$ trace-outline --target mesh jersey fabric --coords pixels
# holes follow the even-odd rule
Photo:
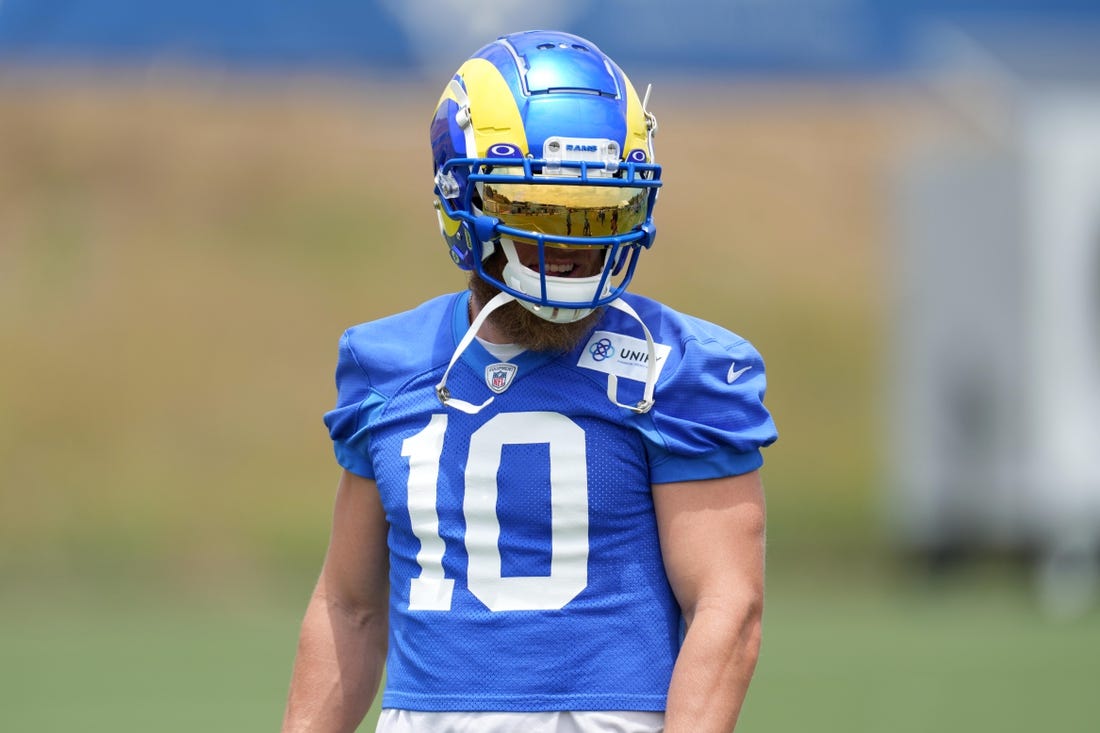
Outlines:
[[[587,366],[596,344],[591,339],[565,355],[522,352],[511,361],[516,373],[505,390],[494,395],[489,386],[490,367],[498,361],[474,341],[462,356],[447,382],[454,395],[478,404],[492,394],[493,402],[475,415],[444,408],[433,391],[467,327],[468,292],[436,297],[413,310],[349,329],[341,340],[337,371],[337,405],[324,416],[341,466],[376,481],[390,527],[390,634],[383,707],[431,711],[662,710],[680,640],[681,618],[662,567],[650,484],[737,475],[761,466],[761,449],[777,438],[773,421],[763,404],[765,377],[762,358],[747,341],[713,324],[687,316],[639,295],[624,296],[653,333],[655,342],[666,347],[653,410],[641,415],[615,405],[607,398],[607,373]],[[609,308],[596,327],[596,333],[640,337],[637,322]],[[628,403],[642,397],[642,382],[620,378],[618,399]]]

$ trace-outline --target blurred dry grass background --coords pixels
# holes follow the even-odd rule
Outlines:
[[[221,575],[250,577],[257,566],[279,571],[305,542],[311,564],[317,559],[316,534],[323,528],[333,472],[319,415],[330,401],[333,346],[346,322],[405,304],[445,280],[442,266],[419,284],[399,265],[430,262],[405,219],[423,238],[434,230],[398,215],[415,195],[407,104],[381,104],[389,90],[371,89],[364,96],[241,86],[215,89],[200,83],[141,80],[7,85],[0,95],[0,265],[3,343],[2,515],[6,573],[44,570],[64,576],[97,570],[169,573],[206,585]]]
[[[303,569],[317,560],[335,474],[319,415],[329,406],[336,339],[344,327],[464,285],[439,242],[431,209],[426,128],[437,90],[328,79],[213,79],[160,70],[139,77],[7,76],[0,87],[0,405],[0,529],[7,547],[0,569],[7,577],[135,572],[206,586],[217,579]],[[657,212],[660,237],[642,262],[635,289],[726,325],[755,341],[769,362],[772,405],[783,435],[767,458],[776,548],[813,541],[840,546],[872,539],[875,531],[876,373],[882,282],[881,178],[907,112],[901,98],[850,88],[793,90],[728,86],[694,87],[675,81],[656,86],[654,101],[661,124],[657,147],[667,180]]]
[[[439,240],[431,207],[426,127],[439,90],[392,86],[372,79],[227,78],[156,69],[141,76],[0,73],[0,647],[9,663],[0,675],[0,707],[11,730],[272,730],[281,711],[298,619],[324,549],[337,471],[320,417],[330,404],[337,338],[346,327],[465,285]],[[736,330],[756,343],[769,363],[769,396],[782,438],[766,453],[771,587],[767,648],[745,714],[746,730],[943,731],[1091,730],[1097,621],[1062,627],[1039,626],[1020,588],[966,578],[946,597],[892,579],[881,506],[883,338],[888,331],[889,182],[896,152],[943,120],[911,90],[847,86],[700,85],[676,78],[655,84],[659,158],[665,167],[655,248],[644,255],[634,288]]]

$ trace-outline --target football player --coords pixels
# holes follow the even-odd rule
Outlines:
[[[653,213],[662,176],[652,151],[657,122],[620,68],[589,40],[559,32],[532,31],[503,36],[468,58],[444,89],[431,124],[435,203],[443,238],[456,265],[470,272],[468,289],[430,299],[416,309],[348,329],[339,345],[336,407],[324,416],[342,470],[329,549],[302,626],[285,721],[285,731],[353,731],[366,713],[386,672],[378,730],[389,733],[618,731],[684,733],[732,731],[757,661],[761,633],[765,520],[760,451],[777,437],[764,403],[765,377],[761,356],[748,342],[727,330],[627,291],[641,252],[654,243]]]

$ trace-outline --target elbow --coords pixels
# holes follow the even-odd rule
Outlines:
[[[744,654],[754,660],[759,656],[763,635],[763,620],[764,600],[762,588],[754,588],[742,596],[730,599],[727,605],[728,633],[735,645]]]
[[[742,605],[728,616],[725,636],[727,653],[727,663],[733,669],[740,670],[740,674],[750,676],[752,675],[760,658],[763,638],[763,602],[753,601]]]
[[[747,665],[754,669],[760,656],[763,639],[763,623],[762,604],[757,604],[744,619],[741,625],[739,636],[741,652]]]
[[[345,629],[365,632],[380,628],[384,630],[388,625],[388,606],[386,593],[382,592],[373,595],[363,594],[341,594],[332,592],[320,584],[314,593],[312,604],[329,619],[331,624]]]
[[[388,620],[388,609],[386,605],[372,601],[362,602],[351,602],[330,598],[324,600],[330,617],[339,618],[342,623],[351,629],[364,630],[379,627],[386,628]]]
[[[763,589],[742,595],[704,599],[690,609],[685,609],[685,620],[688,633],[695,629],[702,635],[717,643],[717,648],[724,648],[741,663],[754,667],[759,657],[763,638]]]

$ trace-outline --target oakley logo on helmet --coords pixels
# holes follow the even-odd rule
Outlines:
[[[522,157],[522,153],[517,146],[507,143],[497,143],[490,146],[487,152],[490,157],[501,158],[518,158]]]

